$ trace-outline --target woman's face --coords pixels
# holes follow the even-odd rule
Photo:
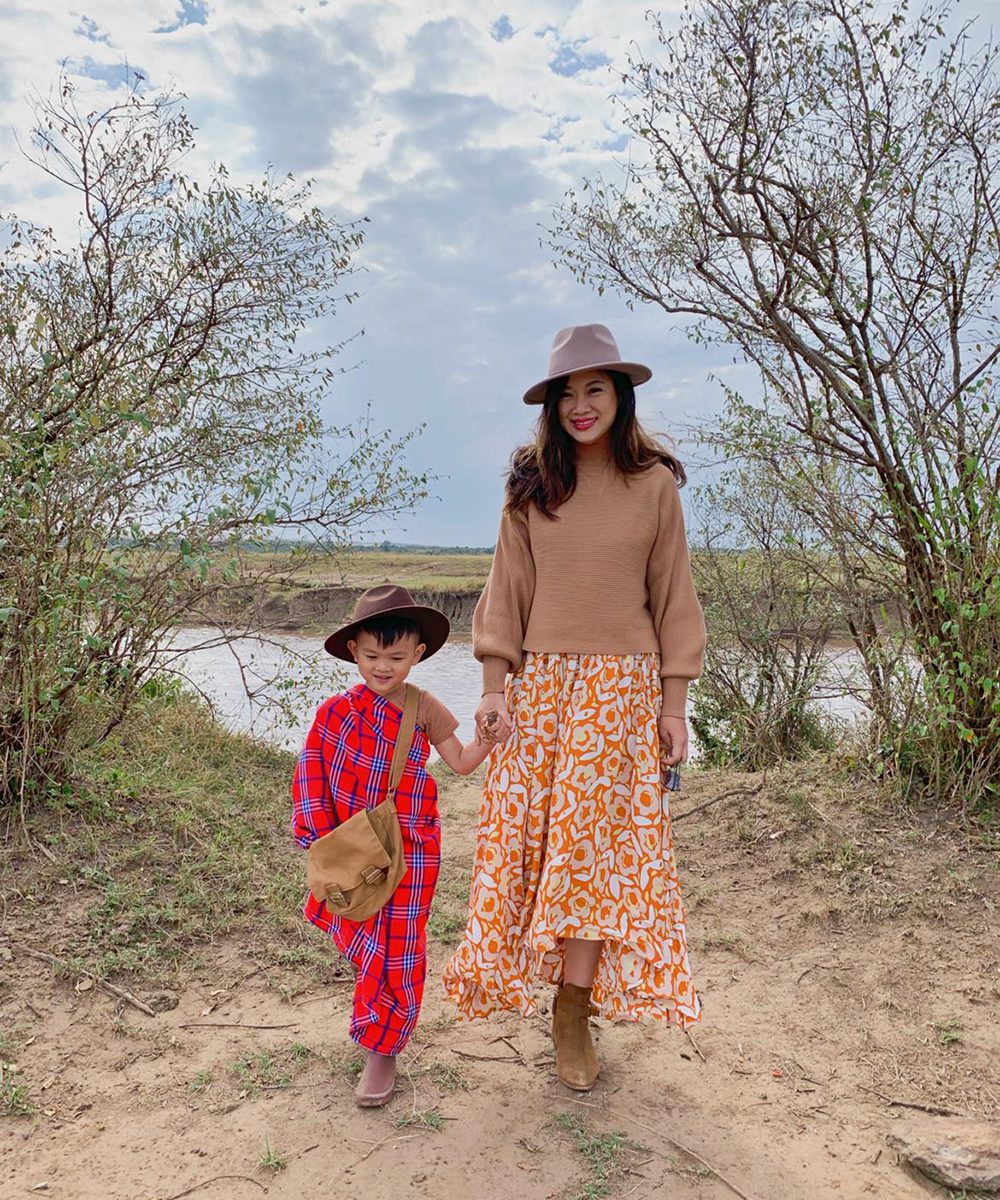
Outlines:
[[[613,424],[617,410],[617,398],[610,373],[598,370],[577,371],[568,376],[564,392],[558,403],[558,413],[561,426],[576,443],[583,445],[593,445],[607,438]]]

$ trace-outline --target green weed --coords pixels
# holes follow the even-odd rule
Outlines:
[[[0,1062],[0,1114],[11,1117],[32,1116],[36,1110],[30,1099],[26,1084],[19,1081],[16,1069],[9,1065]]]
[[[252,1098],[256,1096],[264,1089],[279,1089],[288,1087],[291,1082],[291,1075],[272,1049],[260,1049],[253,1054],[230,1065],[229,1072],[236,1077],[245,1095]]]
[[[198,1071],[188,1086],[190,1091],[198,1093],[203,1091],[208,1088],[213,1081],[213,1074],[210,1068]]]
[[[589,1176],[572,1200],[599,1200],[610,1195],[623,1178],[627,1170],[627,1154],[645,1150],[643,1146],[629,1139],[621,1132],[592,1133],[581,1119],[574,1114],[562,1113],[556,1116],[556,1123],[571,1135],[576,1150],[587,1165]]]
[[[445,1123],[444,1119],[436,1109],[416,1111],[398,1117],[396,1121],[397,1127],[422,1127],[431,1129],[435,1131],[441,1131],[444,1127]]]
[[[284,1169],[287,1165],[287,1156],[280,1151],[270,1145],[269,1139],[265,1138],[264,1149],[258,1161],[258,1169],[267,1170],[276,1173]]]
[[[962,1026],[957,1020],[943,1024],[935,1024],[934,1028],[936,1032],[939,1044],[945,1047],[961,1043],[962,1039]]]
[[[360,1077],[365,1061],[365,1055],[354,1048],[350,1048],[323,1056],[332,1076],[344,1075],[350,1080],[356,1081]]]
[[[452,942],[465,930],[468,909],[470,880],[465,875],[457,874],[449,878],[444,878],[439,882],[428,923],[428,932],[439,941]]]
[[[466,916],[462,914],[432,911],[427,921],[427,929],[431,936],[440,941],[449,942],[454,941],[464,931],[466,924]]]
[[[454,1093],[460,1090],[468,1090],[470,1085],[461,1067],[457,1065],[436,1060],[430,1064],[422,1073],[428,1075],[440,1089],[449,1093]]]
[[[787,791],[781,798],[787,806],[791,817],[798,823],[804,826],[814,825],[817,820],[817,815],[814,807],[808,796],[804,792],[797,790]]]

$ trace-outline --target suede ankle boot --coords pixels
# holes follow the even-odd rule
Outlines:
[[[556,1073],[561,1082],[573,1090],[586,1091],[592,1087],[598,1076],[600,1070],[589,1027],[591,989],[571,984],[561,984],[554,1002],[552,1032],[556,1055]]]

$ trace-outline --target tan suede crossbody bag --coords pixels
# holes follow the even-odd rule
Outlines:
[[[406,695],[401,726],[393,751],[386,797],[375,807],[358,812],[310,845],[307,856],[307,875],[310,891],[338,916],[359,922],[369,919],[387,902],[406,872],[402,835],[394,800],[412,742],[420,693],[417,687],[406,683]]]

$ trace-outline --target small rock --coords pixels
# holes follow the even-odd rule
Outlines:
[[[897,1151],[908,1164],[934,1181],[954,1191],[989,1192],[1000,1191],[1000,1125],[959,1117],[929,1117],[900,1123],[889,1134],[887,1140],[890,1147]]]
[[[161,991],[148,996],[146,1001],[151,1008],[157,1013],[169,1011],[177,1007],[179,1002],[179,998],[177,994],[167,991]]]

